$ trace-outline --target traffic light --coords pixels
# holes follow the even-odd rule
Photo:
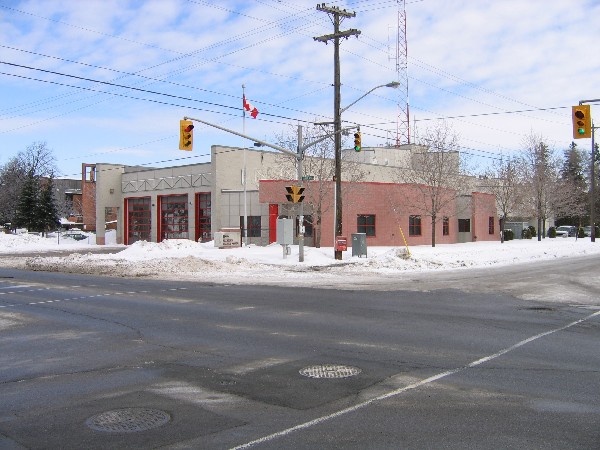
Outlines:
[[[186,120],[180,120],[180,132],[179,149],[182,150],[191,151],[193,147],[193,132],[194,126],[192,121]]]
[[[302,195],[304,191],[305,187],[297,186],[293,185],[295,186],[286,186],[286,189],[287,193],[286,197],[289,202],[296,203],[301,203],[304,199],[304,195]]]
[[[360,152],[362,150],[361,141],[361,135],[360,131],[356,131],[358,132],[354,133],[354,149],[356,152]]]
[[[591,138],[592,127],[590,105],[580,105],[576,106],[572,106],[573,139],[587,138]]]

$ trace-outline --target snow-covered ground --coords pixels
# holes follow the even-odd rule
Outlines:
[[[305,247],[304,263],[299,262],[297,246],[291,246],[291,254],[284,258],[282,246],[275,244],[266,247],[248,246],[232,249],[217,249],[213,243],[198,243],[188,240],[169,240],[159,243],[138,242],[128,247],[115,244],[114,234],[108,233],[106,249],[114,250],[108,254],[91,253],[96,247],[94,235],[80,241],[53,235],[47,238],[28,234],[14,235],[0,234],[0,266],[23,267],[39,270],[124,276],[151,276],[223,283],[265,283],[288,280],[297,284],[318,286],[328,280],[342,275],[348,280],[357,277],[400,274],[419,272],[488,267],[595,254],[600,254],[600,243],[590,242],[590,238],[568,238],[517,240],[505,242],[483,242],[432,246],[398,247],[368,247],[366,257],[352,257],[351,247],[345,252],[342,261],[334,260],[334,249]],[[19,257],[20,254],[41,253],[45,256]],[[55,251],[61,251],[60,255],[52,256]]]

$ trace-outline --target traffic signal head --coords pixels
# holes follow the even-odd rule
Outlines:
[[[180,120],[180,130],[179,149],[182,150],[191,151],[193,147],[193,130],[194,126],[192,121],[186,120]]]
[[[579,105],[572,107],[573,139],[587,138],[591,138],[592,127],[590,105]]]
[[[295,203],[299,203],[303,202],[304,198],[304,197],[303,193],[305,188],[300,186],[294,186],[296,185],[292,186],[286,186],[286,190],[287,192],[286,197],[289,202]]]
[[[362,150],[361,139],[361,135],[360,131],[356,131],[358,132],[354,133],[354,149],[356,152],[360,152]]]

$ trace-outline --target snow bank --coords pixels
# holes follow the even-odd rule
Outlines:
[[[341,261],[335,260],[333,249],[306,247],[304,262],[298,262],[298,246],[292,246],[292,254],[284,258],[281,246],[276,244],[264,247],[250,245],[233,249],[217,249],[212,242],[198,243],[188,240],[167,240],[160,243],[138,242],[130,246],[96,247],[93,238],[81,241],[53,236],[45,238],[34,235],[0,235],[0,264],[7,266],[16,265],[14,255],[25,252],[41,252],[45,255],[21,259],[21,265],[34,270],[122,276],[170,276],[183,279],[226,282],[282,280],[288,279],[317,284],[326,282],[327,278],[350,274],[359,275],[389,274],[486,267],[593,254],[600,254],[600,244],[590,242],[589,238],[564,238],[536,240],[515,240],[503,243],[485,242],[431,246],[401,247],[369,247],[367,257],[351,257],[351,248]],[[108,254],[96,254],[91,251],[99,248],[115,250]],[[72,249],[80,252],[64,255],[64,251]],[[51,256],[51,252],[61,250],[61,256]],[[107,242],[115,238],[108,233]]]

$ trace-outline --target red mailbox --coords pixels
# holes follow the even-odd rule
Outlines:
[[[347,237],[345,236],[336,236],[335,249],[337,251],[347,251]]]

